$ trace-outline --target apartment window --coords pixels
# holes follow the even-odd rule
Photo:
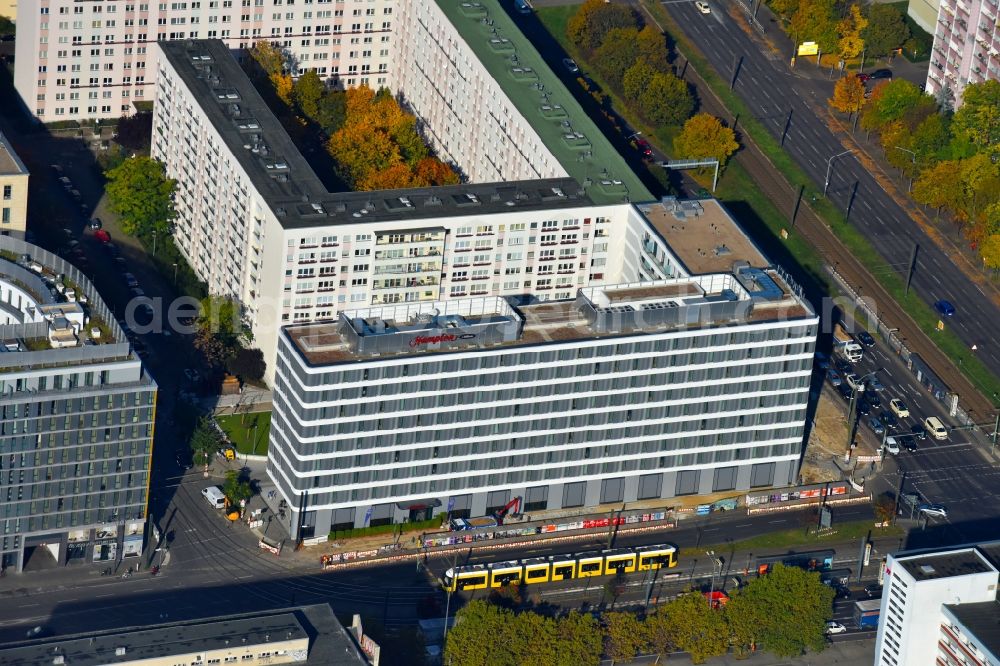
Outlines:
[[[3,185],[3,200],[12,200],[12,185]]]

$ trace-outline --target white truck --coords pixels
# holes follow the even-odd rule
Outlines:
[[[846,329],[842,323],[838,322],[834,327],[833,336],[833,348],[852,363],[857,363],[863,358],[863,348]]]

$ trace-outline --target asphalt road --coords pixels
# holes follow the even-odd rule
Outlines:
[[[700,14],[691,3],[665,2],[664,7],[702,51],[723,79],[730,80],[736,71],[734,91],[741,96],[754,115],[779,140],[788,124],[783,147],[815,182],[823,186],[830,158],[846,150],[841,142],[815,113],[814,108],[826,106],[826,99],[832,89],[820,95],[811,82],[801,78],[791,70],[785,56],[773,54],[753,40],[727,13],[730,2],[716,2],[710,15]],[[993,344],[1000,314],[991,299],[954,266],[950,260],[851,154],[834,159],[828,197],[844,212],[850,207],[850,220],[870,241],[885,260],[886,267],[871,267],[872,270],[892,270],[904,277],[915,242],[920,247],[912,286],[930,305],[941,299],[949,300],[958,311],[945,324],[969,345],[978,345],[977,355],[996,375],[1000,376],[1000,346]]]
[[[948,510],[947,518],[930,517],[917,525],[917,530],[911,534],[912,545],[927,543],[961,543],[991,538],[1000,532],[1000,467],[991,460],[988,448],[971,431],[952,429],[947,440],[936,440],[930,437],[918,443],[917,452],[901,451],[897,456],[888,456],[880,478],[875,480],[871,489],[876,495],[885,491],[894,493],[899,486],[901,474],[904,470],[906,474],[902,493],[918,493],[924,502],[945,504]],[[942,403],[929,395],[895,354],[880,342],[874,348],[866,348],[863,359],[854,366],[854,372],[861,377],[874,372],[886,389],[880,393],[882,406],[870,415],[860,417],[858,434],[876,447],[883,439],[869,427],[870,417],[887,410],[891,398],[901,398],[910,411],[910,417],[899,420],[899,429],[888,434],[905,433],[928,416],[936,416],[950,427],[954,425]]]

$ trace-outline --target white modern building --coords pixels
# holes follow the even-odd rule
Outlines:
[[[133,112],[133,102],[152,101],[156,78],[155,43],[167,40],[190,39],[222,39],[232,48],[246,48],[260,40],[272,41],[288,49],[296,58],[298,72],[312,69],[335,84],[348,87],[365,83],[374,88],[389,85],[393,60],[391,39],[396,3],[392,0],[347,0],[334,3],[329,0],[189,0],[178,2],[158,2],[154,0],[109,0],[98,2],[79,2],[75,0],[41,0],[21,5],[17,18],[15,86],[26,109],[43,122],[116,117]]]
[[[612,285],[572,287],[570,295],[518,306],[497,295],[360,307],[339,312],[339,321],[283,327],[279,340],[268,472],[291,511],[291,535],[307,537],[334,529],[425,519],[433,515],[481,516],[520,496],[528,512],[794,484],[800,458],[818,318],[790,279],[769,263],[715,201],[699,215],[668,202],[629,208],[641,233],[615,232],[628,246],[618,253],[627,260],[609,268]],[[672,279],[649,274],[671,265]]]
[[[940,0],[936,23],[931,31],[934,37],[925,90],[932,95],[939,95],[943,89],[948,89],[954,97],[955,108],[961,105],[963,91],[966,85],[991,80],[1000,80],[1000,26],[997,0]]]
[[[178,182],[176,243],[212,292],[239,300],[272,374],[279,325],[335,319],[339,310],[381,303],[432,301],[461,296],[488,295],[571,299],[579,286],[618,280],[626,261],[637,262],[646,223],[628,199],[649,201],[653,197],[594,126],[585,134],[575,131],[569,144],[559,129],[571,117],[582,127],[585,115],[564,88],[553,88],[549,98],[560,100],[561,117],[536,123],[546,142],[496,156],[509,165],[504,175],[532,174],[542,158],[572,177],[375,192],[329,192],[302,156],[221,41],[175,42],[159,44],[163,55],[154,117],[152,155],[166,165],[167,175]],[[649,252],[649,278],[674,276],[676,267],[655,250],[655,241]],[[509,101],[507,128],[524,127],[523,140],[533,125]],[[473,163],[462,170],[491,174]],[[714,211],[718,204],[707,202],[698,209]],[[510,83],[531,91],[534,84]]]
[[[1000,607],[997,603],[997,586],[1000,579],[1000,541],[932,551],[904,552],[890,555],[886,563],[880,620],[876,642],[875,666],[956,666],[963,664],[982,666],[1000,664]]]

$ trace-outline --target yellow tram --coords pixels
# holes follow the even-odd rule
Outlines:
[[[514,583],[530,584],[653,570],[677,567],[676,546],[663,544],[597,551],[591,551],[568,555],[560,555],[472,565],[448,569],[442,580],[443,588],[449,591],[473,590],[502,587]]]

